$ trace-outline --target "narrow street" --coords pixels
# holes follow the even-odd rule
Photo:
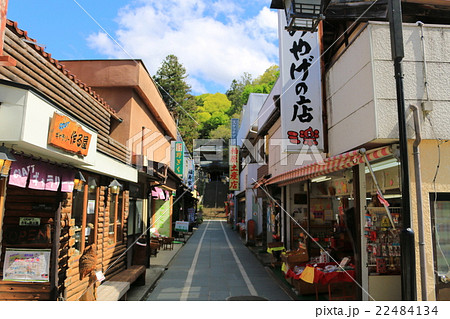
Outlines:
[[[174,258],[162,278],[156,283],[155,287],[146,300],[153,301],[223,301],[230,297],[232,299],[249,300],[261,297],[273,301],[287,301],[292,300],[271,276],[270,271],[262,265],[226,222],[206,220],[201,224],[199,228]]]

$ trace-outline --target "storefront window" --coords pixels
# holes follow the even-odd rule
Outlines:
[[[109,244],[114,244],[115,242],[119,242],[123,240],[123,211],[124,207],[123,202],[123,193],[120,193],[120,196],[118,193],[117,195],[111,194],[110,208],[109,219]]]
[[[123,240],[123,194],[122,192],[118,197],[118,206],[116,220],[116,233],[117,231],[116,240],[118,242]]]
[[[143,207],[143,201],[139,199],[133,199],[135,200],[130,200],[130,204],[128,222],[128,227],[127,234],[130,236],[136,234],[140,234],[142,233],[142,229]]]
[[[75,244],[74,248],[79,252],[81,252],[82,248],[81,234],[82,228],[84,205],[84,188],[80,191],[74,191],[73,193],[72,210],[72,218],[75,219],[75,227],[74,225],[75,233]]]
[[[94,178],[89,178],[88,195],[86,214],[85,238],[85,246],[92,245],[95,241],[95,234],[96,236],[95,226],[97,198],[97,183]]]
[[[112,244],[115,242],[115,221],[117,209],[117,195],[111,195],[110,207],[109,212],[109,243]]]
[[[436,198],[433,193],[431,204],[434,209],[434,238],[435,244],[436,266],[436,270],[439,276],[450,274],[450,193],[443,194],[439,193]]]

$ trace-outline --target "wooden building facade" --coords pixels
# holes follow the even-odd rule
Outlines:
[[[10,150],[16,159],[7,178],[0,178],[0,247],[0,300],[93,300],[98,283],[95,272],[101,272],[107,280],[127,268],[126,258],[129,205],[129,188],[138,182],[138,171],[127,162],[131,154],[126,146],[110,137],[111,126],[119,127],[123,120],[96,92],[70,72],[42,48],[12,21],[7,21],[4,42],[3,54],[16,61],[16,66],[0,66],[0,93],[2,105],[0,112],[0,141]],[[75,138],[61,135],[57,137],[85,147],[85,153],[62,146],[49,143],[53,121],[58,115],[67,120],[56,123],[60,129],[70,122],[79,127],[87,139]],[[80,172],[86,183],[76,190],[75,178]],[[116,195],[109,186],[114,179],[122,185]],[[23,265],[32,261],[34,266],[29,277],[25,274]]]

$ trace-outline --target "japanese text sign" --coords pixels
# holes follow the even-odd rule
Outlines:
[[[284,29],[286,21],[283,10],[279,10],[280,52],[280,65],[282,84],[281,113],[281,118],[282,138],[284,142],[283,147],[284,151],[315,153],[323,149],[322,97],[320,55],[319,37],[317,32],[288,31]]]
[[[184,152],[183,143],[181,142],[176,142],[175,145],[175,159],[174,157],[175,163],[175,172],[179,177],[183,178],[184,156]]]
[[[231,135],[232,145],[236,145],[237,143],[236,138],[237,140],[237,136],[239,129],[239,119],[237,118],[232,118],[231,121]]]
[[[231,145],[229,147],[229,190],[238,190],[240,189],[239,180],[239,146]]]
[[[88,154],[89,145],[91,140],[91,134],[90,134],[83,130],[81,126],[77,122],[73,121],[66,116],[60,115],[55,112],[51,121],[49,133],[48,138],[48,144],[60,148],[69,152],[85,156]]]

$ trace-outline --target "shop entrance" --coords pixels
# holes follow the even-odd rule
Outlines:
[[[9,185],[7,192],[2,230],[2,248],[0,262],[2,277],[0,281],[0,300],[53,300],[52,289],[53,275],[51,270],[54,258],[53,249],[56,215],[60,201],[57,192],[25,189]],[[21,264],[13,265],[12,257],[24,260]],[[34,263],[29,267],[25,267],[28,262]],[[16,292],[11,294],[11,287]],[[22,285],[27,282],[26,288]],[[22,286],[21,290],[16,286]]]

